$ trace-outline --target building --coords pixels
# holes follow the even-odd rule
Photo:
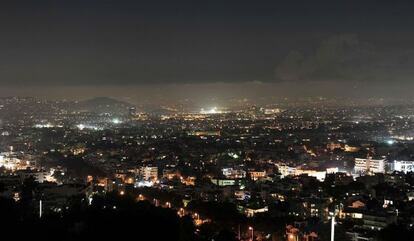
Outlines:
[[[345,145],[345,152],[349,152],[354,153],[358,152],[360,149],[360,147],[353,146],[347,145]]]
[[[266,177],[266,171],[249,171],[249,175],[252,180],[256,181],[258,180]]]
[[[297,240],[310,241],[319,240],[318,238],[318,234],[315,232],[314,231],[306,232],[301,231],[299,228],[295,227],[292,225],[287,225],[286,228],[285,236],[287,241],[299,241]]]
[[[357,231],[354,231],[350,232],[346,232],[346,234],[350,239],[350,241],[370,241],[374,240],[374,238],[366,236],[364,233],[356,232]]]
[[[140,177],[141,175],[142,180],[147,181],[157,181],[158,179],[158,167],[154,167],[144,166],[146,167],[141,167],[139,171]]]
[[[407,173],[410,172],[414,172],[414,161],[406,161],[394,160],[392,166],[392,170],[395,171]]]
[[[286,228],[286,236],[288,241],[295,241],[299,240],[300,234],[300,230],[297,228],[291,225],[288,225]]]
[[[238,190],[234,192],[235,199],[239,201],[243,201],[248,200],[251,198],[251,193],[248,191],[242,190]]]
[[[320,181],[324,181],[324,180],[326,176],[326,171],[311,170],[297,169],[296,168],[295,175],[295,176],[306,175],[308,176],[317,178]]]
[[[330,143],[328,144],[327,145],[327,149],[331,151],[335,150],[336,149],[342,149],[342,144],[340,143]]]
[[[380,213],[376,212],[378,213],[364,213],[363,216],[363,225],[361,226],[363,229],[376,230],[380,230],[397,221],[397,217],[395,215],[387,213]]]
[[[263,206],[265,207],[259,207],[255,208],[251,207],[246,207],[244,211],[244,214],[248,217],[254,217],[256,214],[268,212],[268,206]]]
[[[180,173],[177,169],[173,168],[166,168],[163,170],[162,177],[166,179],[171,180],[175,178],[181,178],[181,174]]]
[[[296,171],[296,168],[295,167],[291,167],[287,165],[283,164],[276,164],[276,165],[278,169],[279,173],[281,173],[281,177],[283,178],[290,175],[294,175]]]
[[[278,170],[281,174],[282,179],[283,178],[287,176],[295,176],[306,175],[317,178],[320,181],[324,181],[327,174],[337,173],[339,169],[335,167],[331,168],[327,168],[326,170],[312,169],[304,169],[300,167],[291,167],[284,164],[277,164]]]
[[[358,174],[371,173],[384,173],[385,171],[385,159],[372,159],[372,157],[367,157],[369,158],[355,158],[355,162],[354,173]]]
[[[245,178],[246,176],[246,171],[240,169],[226,168],[222,168],[222,172],[225,177],[229,179],[234,179]]]
[[[27,163],[18,158],[13,155],[5,154],[0,154],[0,167],[3,167],[8,170],[12,170],[25,169],[28,167]]]
[[[230,179],[213,179],[215,178],[211,179],[211,182],[216,185],[219,186],[233,186],[238,184],[238,180]]]

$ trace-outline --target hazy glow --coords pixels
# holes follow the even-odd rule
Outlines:
[[[115,119],[112,119],[112,123],[115,124],[119,124],[123,122],[119,119],[117,118],[113,118]]]
[[[79,124],[75,126],[80,130],[88,129],[91,130],[100,130],[104,129],[96,126],[90,125],[81,124]]]
[[[212,107],[212,108],[205,110],[207,109],[202,108],[200,112],[200,114],[217,114],[224,113],[216,107]]]

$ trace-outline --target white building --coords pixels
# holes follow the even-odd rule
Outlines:
[[[303,175],[307,175],[311,177],[314,177],[320,181],[324,181],[326,176],[326,171],[309,170],[297,169],[295,173],[295,176]]]
[[[393,171],[403,172],[405,173],[410,172],[414,172],[414,161],[404,161],[394,160],[392,168]]]
[[[222,171],[223,174],[226,178],[233,179],[245,178],[246,176],[246,171],[239,169],[227,168],[223,168]]]
[[[265,207],[257,208],[246,208],[244,211],[247,217],[254,217],[256,214],[268,212],[268,206],[263,206]]]
[[[158,167],[150,167],[146,166],[148,167],[141,167],[140,170],[140,176],[141,176],[143,180],[148,181],[156,181],[158,178]]]
[[[372,157],[367,157],[369,158],[355,158],[355,163],[354,172],[359,174],[366,173],[384,173],[385,171],[385,159],[372,159]]]
[[[24,161],[23,161],[15,156],[13,153],[0,153],[0,167],[4,167],[5,169],[12,170],[18,170],[25,169],[30,166],[28,165],[31,163]]]
[[[327,168],[326,170],[306,169],[302,169],[301,167],[291,167],[284,164],[277,164],[278,169],[281,174],[282,178],[283,178],[287,176],[293,176],[306,175],[317,178],[320,181],[324,181],[325,178],[327,173],[329,174],[338,172],[340,170],[336,167],[331,168]]]
[[[295,168],[297,167],[291,167],[287,165],[283,164],[276,164],[276,165],[278,168],[278,170],[281,174],[282,178],[283,178],[290,175],[295,175],[297,169]]]

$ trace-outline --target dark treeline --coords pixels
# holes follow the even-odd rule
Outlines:
[[[235,227],[242,227],[242,231],[249,225],[253,225],[259,230],[273,230],[272,235],[277,240],[284,240],[285,236],[284,229],[285,225],[293,222],[280,217],[259,216],[249,220],[239,213],[235,205],[228,203],[196,202],[190,202],[187,209],[209,218],[214,221],[196,227],[191,216],[178,217],[176,209],[156,207],[148,201],[137,202],[131,195],[121,195],[117,192],[95,195],[90,203],[84,195],[75,196],[67,200],[66,206],[59,212],[53,212],[45,209],[43,217],[39,218],[38,197],[34,191],[36,183],[27,178],[22,185],[21,199],[17,201],[0,196],[0,240],[35,240],[60,240],[64,241],[79,240],[139,240],[202,241],[212,240],[219,241],[228,241],[237,240]],[[401,225],[391,225],[378,233],[374,240],[381,241],[407,240],[414,235],[413,230]],[[313,228],[319,233],[319,240],[324,241],[330,239],[330,230],[329,223],[320,226],[317,221],[315,223],[309,222],[309,226],[317,225]],[[336,228],[336,240],[341,241],[349,240],[342,227],[344,223]],[[284,207],[277,206],[270,208],[278,211]]]
[[[47,212],[39,219],[38,210],[34,206],[26,203],[3,198],[0,199],[0,208],[2,228],[1,229],[1,237],[9,237],[15,240],[175,240],[180,241],[193,240],[197,240],[195,233],[195,228],[190,217],[179,218],[174,210],[155,207],[147,202],[135,202],[132,198],[124,197],[114,194],[108,194],[104,196],[95,196],[90,206],[83,197],[74,197],[68,205],[68,208],[59,213],[53,213]]]

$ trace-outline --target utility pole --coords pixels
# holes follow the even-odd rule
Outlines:
[[[334,241],[334,236],[335,222],[335,212],[332,216],[331,221],[331,241]]]
[[[39,200],[39,218],[42,218],[42,207],[43,209],[42,204],[42,200]]]

